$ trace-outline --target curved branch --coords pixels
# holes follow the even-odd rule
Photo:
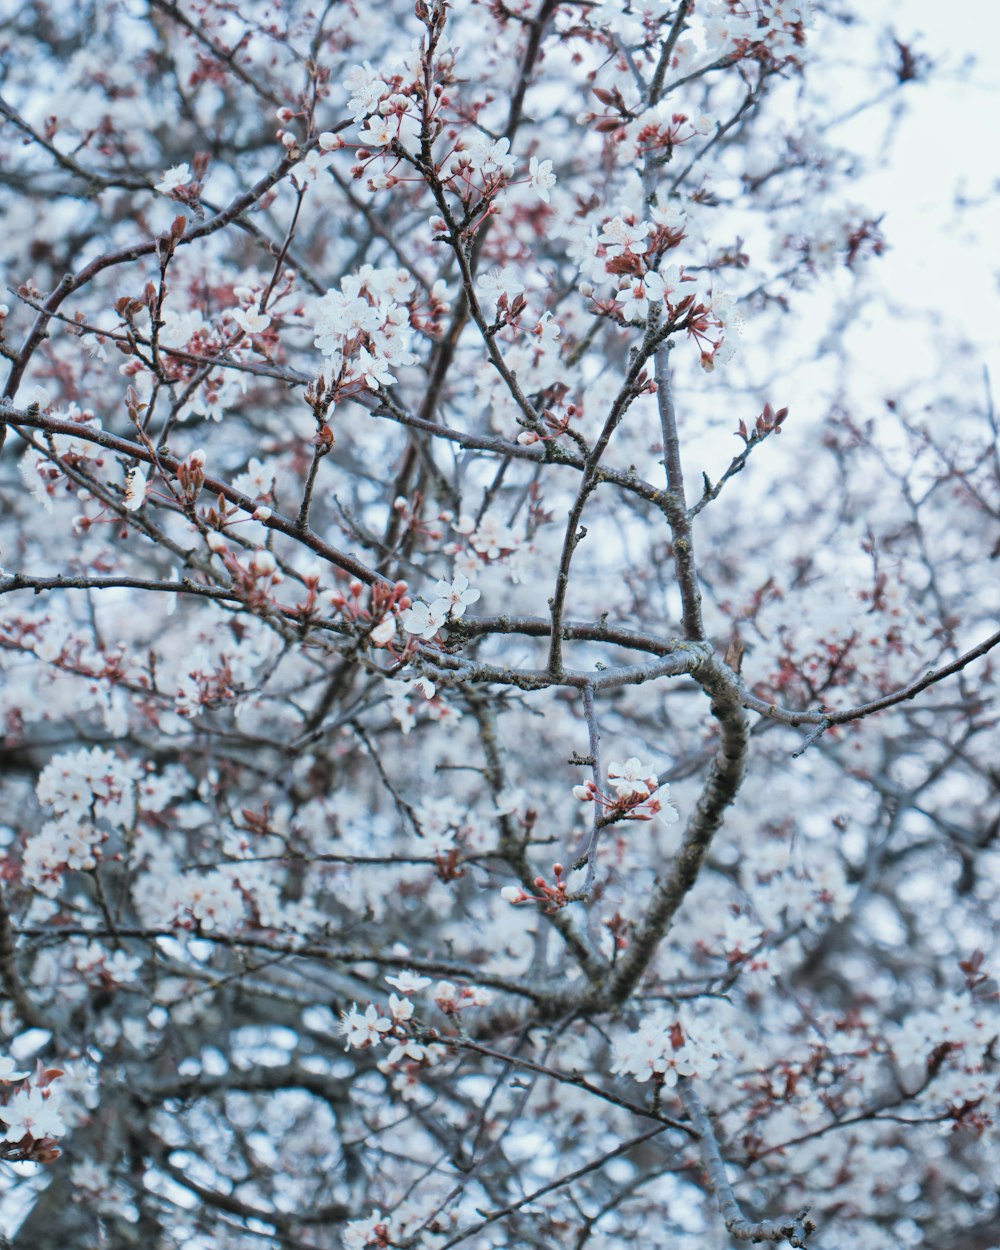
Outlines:
[[[602,1008],[620,1004],[627,999],[650,963],[681,905],[697,879],[711,842],[742,782],[745,770],[749,735],[748,724],[741,705],[740,690],[730,669],[713,655],[691,669],[692,674],[711,699],[711,710],[720,727],[720,742],[699,800],[686,826],[681,847],[665,879],[657,880],[649,907],[638,926],[627,951],[614,970],[594,1005]]]
[[[787,1241],[790,1246],[802,1248],[817,1226],[808,1217],[808,1207],[795,1215],[757,1222],[748,1221],[738,1203],[726,1172],[726,1167],[707,1112],[689,1078],[680,1078],[679,1091],[698,1134],[702,1160],[727,1230],[735,1239],[757,1243],[764,1241],[778,1243]]]

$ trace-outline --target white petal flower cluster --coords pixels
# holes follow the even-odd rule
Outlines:
[[[933,1007],[913,1011],[902,1023],[891,1028],[888,1039],[894,1055],[902,1067],[924,1064],[936,1048],[945,1043],[966,1049],[970,1059],[977,1060],[1000,1026],[1000,1015],[995,1004],[975,1001],[968,993],[946,992]]]
[[[23,855],[23,867],[24,879],[46,897],[53,898],[58,894],[65,870],[79,871],[92,869],[97,865],[100,847],[106,837],[90,823],[81,823],[75,818],[64,816],[55,821],[46,822],[28,842]]]
[[[693,1037],[688,1026],[682,1027],[675,1013],[661,1007],[644,1018],[636,1031],[615,1041],[612,1073],[632,1075],[641,1084],[652,1078],[667,1088],[673,1087],[680,1077],[707,1077],[718,1065],[716,1042],[707,1031],[702,1037]]]
[[[18,469],[26,487],[34,499],[52,515],[54,499],[63,494],[66,480],[58,469],[58,459],[30,447],[19,460]],[[52,436],[52,448],[57,458],[71,457],[75,459],[90,460],[99,458],[99,448],[94,442],[62,433]],[[69,404],[66,409],[51,412],[54,419],[79,425],[88,432],[101,430],[102,422],[89,411],[83,411],[75,404]]]
[[[93,804],[95,814],[115,824],[128,825],[134,816],[134,787],[140,776],[138,763],[101,748],[92,748],[55,756],[41,773],[36,790],[39,802],[53,807],[57,813],[80,819],[88,815]]]
[[[149,888],[138,894],[137,902],[148,924],[175,925],[180,928],[198,928],[207,932],[232,933],[245,920],[246,912],[244,897],[230,872],[220,869],[203,873],[180,873],[171,865],[169,878],[160,881],[155,889]],[[241,871],[241,880],[247,871],[245,866]]]
[[[18,1142],[28,1133],[35,1138],[58,1137],[66,1132],[66,1126],[60,1111],[60,1098],[55,1088],[49,1087],[44,1090],[34,1086],[16,1091],[4,1106],[0,1106],[0,1117],[6,1125],[2,1140]]]
[[[370,390],[395,382],[389,367],[412,364],[415,358],[411,350],[413,334],[407,302],[413,295],[414,281],[406,270],[389,268],[377,269],[365,264],[358,273],[344,278],[339,290],[330,290],[313,304],[312,315],[315,345],[327,359],[335,381],[342,386],[353,380],[362,380]]]
[[[618,215],[606,222],[598,241],[605,245],[607,256],[613,258],[622,256],[627,253],[636,256],[644,254],[648,249],[646,238],[651,229],[649,222],[631,220],[622,215]]]
[[[552,160],[544,160],[540,162],[537,157],[531,156],[529,164],[529,182],[532,188],[543,202],[549,203],[549,190],[556,184],[557,178],[552,169],[553,164]]]
[[[249,336],[261,333],[271,324],[270,316],[252,308],[239,308],[230,312],[229,316],[240,328],[245,334]]]
[[[344,79],[344,85],[352,93],[347,105],[356,123],[361,121],[376,110],[381,99],[389,90],[389,86],[366,60],[362,65],[355,65]]]
[[[626,800],[647,798],[659,785],[657,770],[650,765],[644,764],[635,756],[628,758],[624,763],[610,762],[608,769],[608,783],[615,791],[619,799]]]
[[[434,683],[425,676],[414,680],[387,680],[385,684],[389,697],[389,706],[391,714],[399,725],[402,733],[407,736],[415,725],[418,712],[424,711],[434,720],[439,720],[448,715],[454,715],[454,711],[435,698],[436,690]]]
[[[497,302],[504,294],[510,300],[523,293],[525,288],[518,275],[516,270],[509,266],[490,268],[477,278],[477,286],[489,297],[492,302]]]
[[[481,591],[469,586],[468,577],[458,572],[452,582],[438,581],[435,586],[435,599],[429,604],[419,601],[401,614],[401,620],[404,628],[408,633],[429,640],[433,638],[449,619],[458,619],[464,615],[467,606],[479,600]]]
[[[349,1222],[345,1225],[342,1236],[342,1244],[346,1250],[361,1250],[365,1247],[374,1246],[386,1246],[391,1244],[388,1239],[394,1222],[388,1217],[383,1217],[381,1210],[376,1208],[367,1217]]]
[[[510,140],[505,137],[493,140],[475,131],[463,139],[463,155],[471,162],[472,168],[481,174],[497,176],[506,180],[512,178],[515,170],[515,159],[510,153]]]
[[[393,1026],[393,1019],[380,1015],[374,1004],[369,1004],[363,1013],[355,1002],[348,1011],[342,1014],[340,1029],[346,1039],[345,1049],[368,1047],[380,1043]]]

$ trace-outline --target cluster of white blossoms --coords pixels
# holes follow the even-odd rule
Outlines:
[[[372,1002],[362,1011],[357,1003],[341,1014],[340,1031],[346,1038],[345,1050],[370,1048],[388,1040],[393,1043],[387,1061],[390,1066],[404,1059],[416,1062],[428,1062],[444,1053],[440,1044],[432,1047],[413,1041],[410,1022],[416,1010],[410,996],[432,985],[432,979],[404,968],[399,974],[384,977],[386,982],[400,993],[389,993],[388,1015],[383,1014]],[[466,1008],[488,1006],[493,998],[491,991],[477,986],[458,987],[450,981],[440,980],[433,986],[432,999],[441,1012],[453,1017]]]
[[[25,879],[47,897],[54,897],[59,890],[65,870],[85,870],[94,868],[106,833],[97,828],[95,822],[102,818],[112,825],[123,826],[133,821],[135,810],[135,788],[141,772],[133,760],[121,759],[110,751],[95,748],[56,756],[41,772],[36,791],[39,801],[55,809],[57,818],[44,824],[28,842],[23,857]]]
[[[659,782],[657,770],[651,765],[644,764],[638,757],[632,756],[622,762],[612,761],[607,769],[608,785],[615,795],[603,794],[595,783],[591,780],[573,787],[573,796],[581,802],[597,802],[614,814],[622,814],[631,819],[650,819],[658,814],[666,823],[674,824],[679,820],[679,813],[669,796],[670,786]]]
[[[22,860],[24,880],[46,897],[54,898],[60,890],[65,871],[89,870],[96,867],[105,835],[91,823],[80,823],[77,819],[65,816],[53,821],[46,822],[27,844]]]
[[[429,603],[419,600],[409,608],[403,611],[400,618],[404,628],[410,634],[428,640],[433,639],[438,632],[451,619],[458,619],[463,616],[467,607],[480,599],[480,590],[470,587],[468,579],[464,574],[458,572],[452,582],[441,580],[434,586],[434,599]]]
[[[794,40],[796,24],[807,26],[812,22],[812,4],[806,0],[790,3],[786,0],[758,0],[754,6],[732,6],[724,0],[711,0],[708,4],[700,3],[673,50],[677,76],[685,76],[699,71],[749,45],[764,44],[774,56],[783,56],[793,52],[801,58],[803,48]],[[587,19],[594,26],[607,27],[624,45],[640,45],[646,37],[643,18],[661,18],[670,7],[659,0],[642,0],[641,4],[629,0],[601,0],[590,8]]]
[[[382,1248],[401,1245],[413,1246],[423,1250],[443,1250],[460,1221],[457,1212],[441,1212],[443,1194],[429,1197],[421,1191],[394,1206],[392,1212],[384,1214],[381,1208],[374,1208],[368,1216],[350,1221],[344,1226],[340,1242],[345,1250],[363,1250],[367,1247]]]
[[[334,382],[339,388],[358,380],[372,391],[396,381],[389,368],[412,364],[417,359],[411,350],[413,334],[407,303],[414,293],[414,280],[406,270],[395,268],[376,269],[364,264],[357,274],[345,276],[339,289],[332,289],[313,303],[312,312],[315,345],[327,359]]]
[[[668,1088],[674,1087],[680,1077],[707,1077],[714,1071],[724,1050],[723,1040],[704,1022],[692,1032],[692,1025],[686,1020],[682,1023],[673,1009],[661,1007],[643,1017],[636,1031],[615,1040],[612,1073],[633,1075],[640,1084],[652,1079]]]
[[[1000,1025],[1000,1012],[995,1001],[974,1000],[970,994],[951,991],[943,994],[933,1006],[912,1012],[902,1023],[890,1027],[887,1037],[893,1053],[902,1068],[924,1066],[936,1048],[945,1043],[964,1051],[968,1066],[977,1065],[987,1047],[995,1042]]]
[[[62,1073],[39,1068],[34,1083],[30,1083],[29,1074],[16,1072],[14,1061],[9,1058],[1,1058],[0,1064],[0,1141],[19,1143],[28,1135],[34,1139],[59,1137],[67,1131],[60,1105],[60,1093],[50,1082]],[[11,1090],[16,1083],[20,1087]]]

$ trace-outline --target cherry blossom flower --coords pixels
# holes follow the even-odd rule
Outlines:
[[[410,1038],[399,1038],[390,1050],[385,1061],[386,1068],[390,1068],[404,1061],[420,1063],[426,1059],[429,1051],[428,1047]]]
[[[401,998],[395,994],[390,994],[389,999],[389,1004],[390,1014],[393,1020],[396,1024],[400,1024],[404,1023],[412,1017],[414,1012],[414,1008],[412,1002],[406,998]]]
[[[402,613],[400,618],[404,628],[407,632],[428,640],[432,639],[446,623],[448,618],[447,605],[443,600],[429,605],[419,601]]]
[[[488,513],[480,522],[472,536],[471,542],[474,549],[489,560],[496,560],[506,552],[516,550],[520,542],[510,527]]]
[[[652,766],[643,764],[637,757],[629,757],[624,764],[612,761],[608,767],[608,780],[620,800],[642,799],[648,797],[659,785],[657,773]]]
[[[389,145],[397,136],[397,126],[394,119],[376,114],[370,118],[367,124],[359,133],[358,137],[360,142],[367,147],[379,148]]]
[[[650,225],[646,222],[628,222],[621,216],[616,216],[605,223],[604,229],[598,240],[605,245],[607,256],[612,258],[622,256],[627,252],[633,255],[643,255],[648,249],[648,244],[645,240],[650,231]]]
[[[238,309],[230,311],[228,315],[246,334],[251,335],[260,333],[269,327],[271,323],[271,316],[260,312],[252,309]]]
[[[362,65],[355,66],[344,78],[344,85],[352,94],[348,102],[348,107],[352,112],[354,121],[358,122],[377,109],[380,98],[388,91],[388,85],[366,60]]]
[[[411,993],[420,991],[432,983],[431,979],[415,972],[405,969],[394,975],[385,977],[386,982],[397,989],[402,993]]]
[[[512,178],[515,168],[515,160],[510,154],[510,140],[504,137],[491,141],[477,134],[467,144],[467,151],[474,168],[484,174],[495,173],[506,179]]]
[[[460,1010],[460,991],[452,982],[445,980],[439,980],[435,986],[433,993],[434,1000],[443,1011],[450,1013]]]
[[[758,945],[763,935],[763,928],[746,915],[742,915],[726,917],[722,941],[723,947],[730,959],[744,958]]]
[[[51,1088],[44,1090],[33,1087],[16,1091],[5,1105],[0,1106],[0,1117],[6,1124],[2,1140],[18,1141],[27,1133],[36,1138],[61,1136],[68,1130],[60,1112],[58,1094]]]
[[[651,206],[650,215],[654,223],[672,232],[679,230],[684,226],[687,214],[683,206],[675,199],[668,199],[664,204]]]
[[[145,470],[139,466],[135,466],[126,470],[126,479],[124,505],[126,510],[134,512],[139,510],[144,503],[147,489],[147,480]]]
[[[480,275],[477,280],[477,285],[487,296],[497,301],[504,295],[511,299],[524,292],[525,288],[513,269],[508,267],[490,269]]]
[[[192,179],[192,173],[188,163],[182,163],[164,171],[160,182],[156,184],[155,189],[163,194],[168,195],[175,190],[190,183]]]
[[[349,1010],[341,1015],[340,1031],[347,1037],[345,1049],[362,1048],[380,1043],[383,1039],[383,1035],[393,1027],[393,1022],[389,1017],[380,1016],[374,1004],[369,1004],[362,1014],[355,1002]]]
[[[658,302],[663,299],[665,291],[664,282],[658,273],[652,271],[641,277],[626,279],[617,299],[622,305],[622,314],[626,320],[635,320],[646,317],[650,302]]]
[[[376,391],[379,386],[395,384],[396,379],[390,372],[386,361],[372,354],[365,348],[361,348],[358,355],[357,368],[369,388]]]
[[[390,614],[385,617],[370,631],[369,637],[374,645],[381,647],[387,645],[396,636],[396,622],[394,617]]]
[[[550,198],[549,191],[556,183],[556,175],[552,172],[552,160],[538,161],[537,157],[531,156],[529,164],[529,179],[531,187],[535,190],[541,200],[548,203]]]
[[[464,615],[466,607],[478,601],[482,593],[477,589],[469,586],[468,578],[463,573],[457,573],[452,582],[442,580],[437,582],[434,588],[436,600],[433,606],[437,607],[443,601],[446,605],[447,614],[456,619],[460,618]]]

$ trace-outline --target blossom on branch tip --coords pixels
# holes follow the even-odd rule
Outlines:
[[[414,1012],[414,1008],[412,1002],[406,998],[402,998],[395,994],[390,994],[389,999],[389,1008],[391,1016],[394,1022],[398,1024],[402,1023],[411,1018]]]
[[[619,799],[630,800],[636,798],[645,798],[660,786],[656,770],[651,766],[643,764],[637,757],[629,757],[624,763],[610,762],[608,770],[609,785],[614,789]]]
[[[359,351],[358,358],[358,369],[366,384],[372,390],[377,390],[380,385],[388,385],[396,383],[396,379],[390,371],[386,361],[370,353],[367,349],[362,347]]]
[[[652,271],[640,277],[626,278],[618,295],[618,299],[622,306],[622,314],[627,321],[645,318],[648,313],[650,302],[657,303],[664,299],[665,289],[663,280],[658,273]]]
[[[471,163],[480,173],[487,174],[495,173],[506,179],[512,178],[515,168],[515,160],[510,154],[510,140],[505,137],[491,141],[480,135],[476,135],[466,146]]]
[[[370,640],[377,646],[386,646],[396,635],[396,624],[395,619],[390,612],[369,633]]]
[[[344,85],[352,94],[347,105],[352,112],[354,121],[359,122],[375,111],[381,98],[389,89],[387,84],[372,67],[367,61],[361,65],[355,66],[344,79]],[[320,135],[321,146],[324,136]]]
[[[401,993],[411,993],[424,989],[432,983],[432,979],[406,969],[393,976],[387,976],[383,979]]]
[[[375,114],[368,122],[365,128],[360,131],[358,137],[363,146],[376,148],[388,146],[396,136],[397,128],[395,120]]]
[[[190,183],[192,179],[192,173],[188,163],[182,163],[164,171],[160,182],[156,184],[155,189],[165,195],[169,195],[175,190]]]
[[[383,1040],[383,1034],[387,1033],[393,1026],[391,1018],[380,1016],[374,1004],[369,1004],[362,1014],[356,1002],[348,1011],[341,1014],[340,1032],[346,1036],[346,1049],[361,1048],[377,1044]]]
[[[384,1218],[380,1210],[376,1207],[368,1217],[348,1222],[344,1227],[342,1243],[346,1250],[360,1250],[368,1246],[386,1246],[390,1244],[388,1239],[390,1222],[388,1218]]]

